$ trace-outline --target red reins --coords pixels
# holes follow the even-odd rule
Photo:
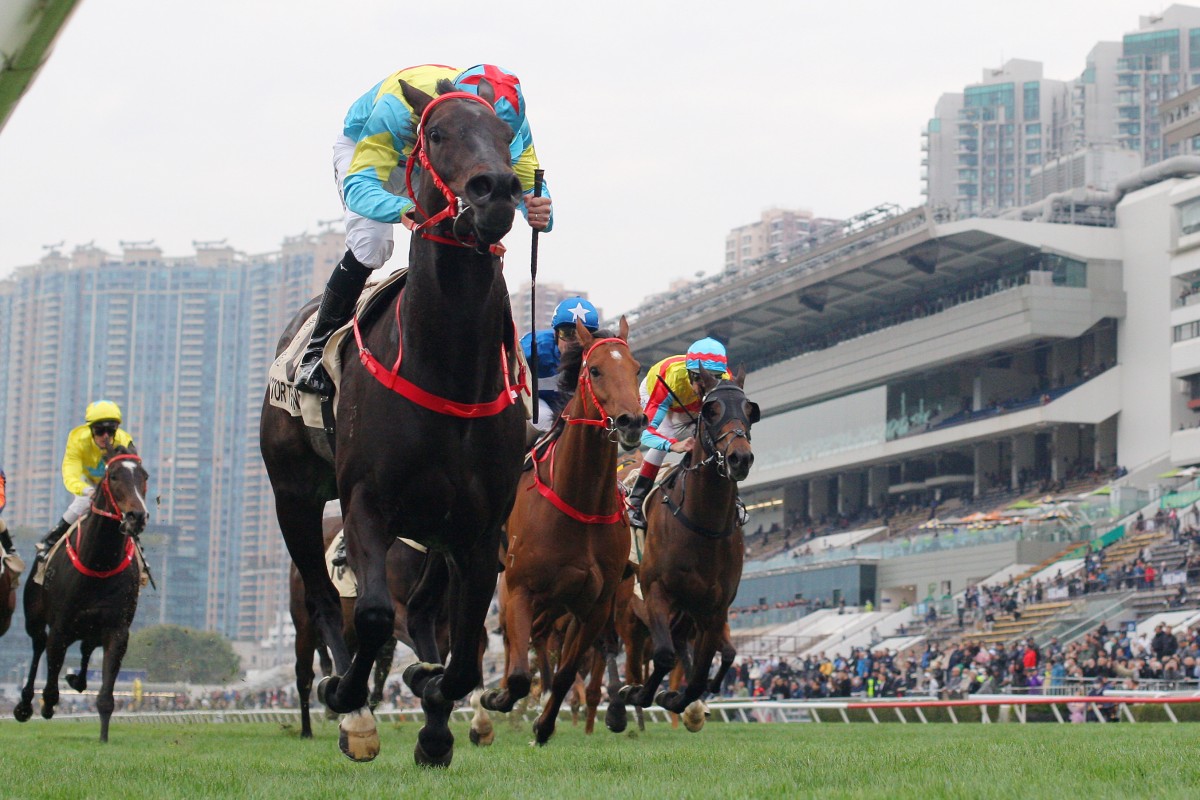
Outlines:
[[[82,524],[76,526],[76,544],[72,546],[69,535],[64,545],[68,558],[73,567],[83,575],[94,578],[105,579],[123,572],[132,563],[136,550],[136,545],[132,537],[127,537],[123,558],[116,567],[109,570],[93,570],[83,563],[78,553],[78,549],[82,534]],[[90,510],[97,515],[118,521],[122,520],[118,505],[112,493],[108,471],[114,463],[125,460],[132,460],[140,465],[141,459],[138,455],[130,453],[115,456],[106,462],[105,478],[101,481],[99,488],[114,511],[108,510],[97,505],[93,498]]]
[[[559,440],[555,439],[546,450],[540,460],[534,452],[533,483],[539,494],[567,516],[585,524],[614,524],[623,520],[624,510],[620,489],[616,491],[618,511],[610,514],[587,514],[569,505],[548,485],[541,480],[539,465],[549,459],[549,474],[554,475],[554,454]],[[563,414],[564,424],[601,426],[611,431],[611,421],[595,393],[588,367],[588,360],[597,347],[604,344],[614,343],[629,347],[625,341],[615,337],[595,340],[583,356],[580,368],[579,386],[585,402],[590,401],[599,413],[599,418],[581,417],[573,418]]]

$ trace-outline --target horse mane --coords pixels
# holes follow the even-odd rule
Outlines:
[[[569,342],[566,348],[561,354],[558,370],[559,374],[557,385],[558,390],[567,401],[573,396],[577,388],[583,357],[583,350],[578,341]],[[593,335],[595,339],[616,338],[615,332],[607,329],[599,329]]]

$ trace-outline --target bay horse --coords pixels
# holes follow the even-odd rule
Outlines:
[[[744,541],[737,510],[738,482],[746,478],[753,462],[749,428],[760,419],[759,406],[748,399],[744,391],[745,371],[740,369],[735,378],[722,380],[701,369],[703,400],[696,424],[696,445],[662,487],[648,509],[645,553],[640,572],[648,627],[653,644],[653,668],[644,686],[626,685],[619,694],[623,701],[645,708],[653,701],[670,712],[679,713],[706,692],[717,692],[736,653],[728,637],[727,612],[740,583],[744,554]],[[684,648],[680,638],[693,638],[694,654],[684,691],[670,690],[654,695],[664,677],[670,673]],[[707,678],[716,652],[721,652],[720,668],[711,682]]]
[[[549,685],[551,696],[533,727],[537,743],[542,746],[552,736],[560,706],[576,679],[580,664],[612,619],[614,595],[629,558],[630,533],[616,474],[618,447],[635,448],[647,423],[638,392],[638,364],[627,347],[628,322],[622,317],[617,335],[599,330],[595,337],[577,320],[576,327],[578,346],[565,351],[560,368],[560,387],[575,381],[577,386],[563,413],[558,438],[534,451],[532,468],[522,474],[516,501],[507,524],[508,545],[503,580],[506,591],[504,631],[506,666],[501,688],[486,691],[480,699],[485,709],[506,712],[529,693],[531,681],[528,654],[534,620],[570,614],[558,662]]]
[[[136,451],[117,446],[108,457],[103,478],[95,490],[90,511],[46,563],[43,583],[28,580],[23,597],[26,630],[32,641],[33,655],[29,675],[13,714],[20,723],[31,718],[36,674],[43,651],[46,655],[47,671],[41,715],[50,720],[59,700],[58,680],[68,646],[80,640],[81,663],[77,673],[65,676],[69,686],[79,692],[85,691],[89,658],[98,645],[104,649],[102,680],[95,704],[101,720],[100,742],[107,742],[110,719],[114,709],[113,688],[128,644],[129,628],[136,612],[141,578],[136,539],[145,528],[149,513],[145,500],[148,476]]]
[[[404,671],[404,679],[426,712],[413,755],[419,765],[449,766],[454,742],[448,723],[453,704],[481,683],[485,617],[495,589],[500,531],[513,502],[524,449],[525,416],[515,384],[515,331],[497,244],[510,229],[523,191],[509,160],[510,130],[486,101],[493,89],[480,83],[480,96],[457,92],[445,81],[436,99],[404,83],[401,92],[420,120],[409,165],[420,164],[413,196],[420,221],[413,232],[406,282],[378,305],[380,313],[354,320],[359,366],[348,359],[336,400],[336,453],[331,462],[325,435],[265,401],[261,419],[260,446],[275,495],[278,519],[289,553],[304,582],[307,602],[321,636],[330,648],[336,674],[317,686],[326,707],[343,714],[339,747],[352,760],[369,761],[379,753],[378,733],[367,705],[367,682],[377,652],[393,633],[395,615],[387,583],[387,552],[398,537],[416,540],[437,553],[414,592],[429,611],[450,593],[450,662],[418,662]],[[324,564],[321,530],[322,505],[340,497],[349,562],[360,583],[354,618],[358,641],[353,656],[341,640],[340,603]]]

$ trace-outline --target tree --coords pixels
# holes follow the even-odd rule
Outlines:
[[[145,669],[150,682],[222,683],[236,676],[240,669],[240,660],[228,640],[214,632],[204,632],[173,625],[157,625],[133,632],[123,666],[129,669]]]

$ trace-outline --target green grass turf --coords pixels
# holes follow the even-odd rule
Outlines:
[[[546,748],[530,747],[530,731],[498,723],[496,745],[479,750],[468,743],[465,724],[455,722],[456,754],[449,771],[420,769],[411,760],[418,724],[382,725],[383,752],[372,764],[354,764],[339,754],[333,723],[318,724],[314,741],[300,740],[297,727],[261,724],[146,725],[114,720],[108,745],[98,743],[98,724],[36,719],[21,726],[9,719],[0,723],[0,797],[9,798],[365,798],[638,798],[869,797],[892,798],[1073,798],[1200,798],[1200,726],[1192,724],[1032,725],[710,724],[698,735],[654,723],[643,733],[614,735],[602,729],[590,738],[566,722]]]

